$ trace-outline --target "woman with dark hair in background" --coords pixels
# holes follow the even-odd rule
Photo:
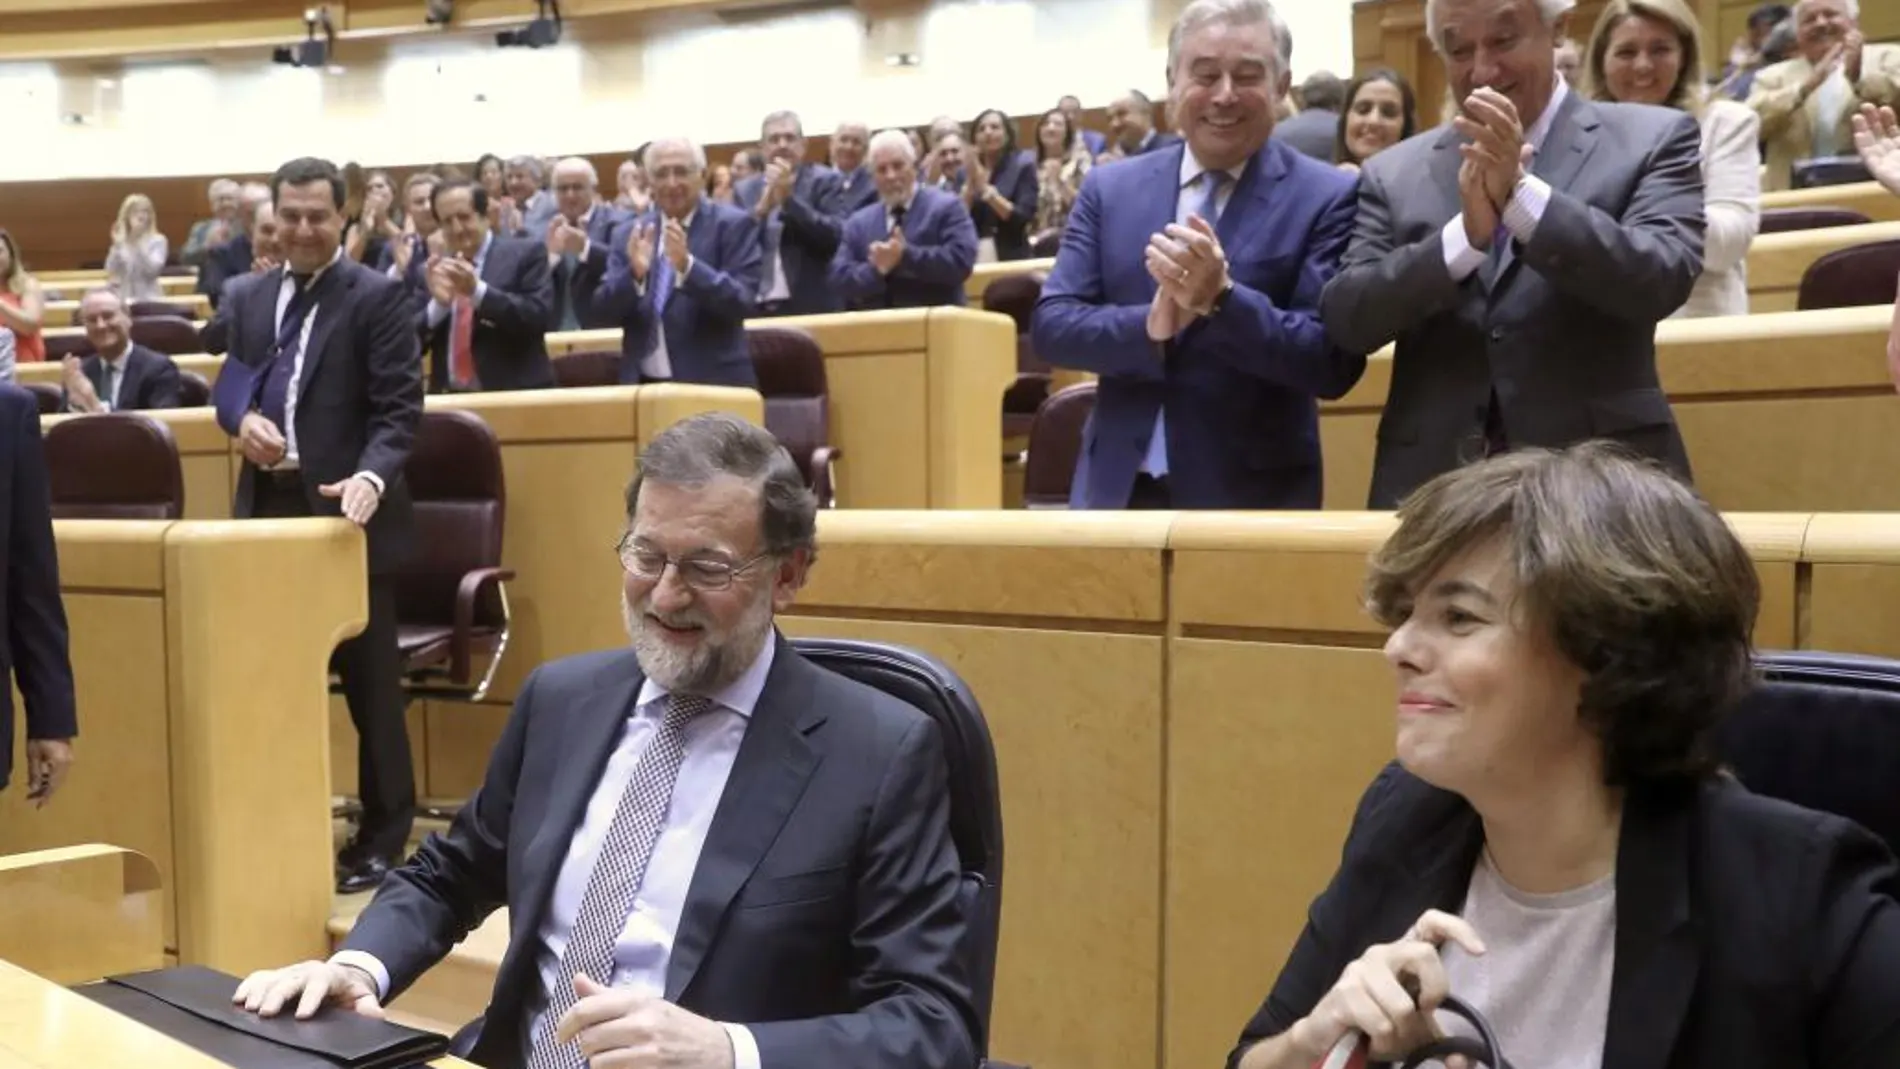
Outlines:
[[[507,192],[505,184],[506,165],[496,154],[488,153],[478,158],[474,166],[474,179],[487,193],[489,224],[503,235],[513,235],[521,229],[521,212]]]
[[[1533,1069],[1889,1069],[1900,1064],[1900,878],[1887,845],[1852,821],[1755,795],[1716,765],[1710,744],[1717,725],[1754,683],[1750,642],[1761,593],[1752,559],[1721,515],[1663,470],[1598,441],[1559,452],[1529,450],[1498,455],[1434,478],[1400,506],[1397,530],[1370,560],[1367,607],[1391,632],[1383,650],[1396,675],[1396,755],[1361,800],[1339,863],[1271,991],[1228,1061],[1237,1069],[1308,1069],[1354,1033],[1369,1038],[1373,1060],[1403,1060],[1442,1031],[1469,1039],[1467,1023],[1434,1011],[1452,994],[1487,1018],[1512,1064]]]
[[[1347,87],[1335,143],[1335,161],[1342,170],[1357,172],[1369,157],[1412,136],[1417,131],[1417,117],[1414,93],[1408,82],[1397,71],[1382,68],[1369,71],[1354,79]]]
[[[394,187],[387,173],[379,170],[365,172],[353,162],[344,168],[346,185],[345,226],[343,245],[346,255],[360,263],[373,267],[385,264],[385,257],[390,244],[403,236],[400,207],[395,202]]]
[[[1037,164],[1038,198],[1031,245],[1035,255],[1054,255],[1053,248],[1044,248],[1058,240],[1066,225],[1083,179],[1093,162],[1085,141],[1064,110],[1057,108],[1044,113],[1037,125]]]
[[[979,113],[971,126],[974,152],[966,164],[963,200],[969,209],[979,237],[978,261],[1028,259],[1031,253],[1028,235],[1037,210],[1039,187],[1036,162],[1030,153],[1018,151],[1014,123],[1001,110],[989,109]]]

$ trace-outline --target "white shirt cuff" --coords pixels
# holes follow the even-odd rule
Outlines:
[[[426,311],[427,322],[432,328],[438,325],[450,315],[450,309],[432,297]]]
[[[721,1022],[722,1026],[727,1032],[732,1044],[734,1056],[734,1069],[761,1069],[760,1055],[755,1039],[749,1029],[742,1025]]]
[[[355,473],[354,477],[363,479],[371,484],[380,498],[386,491],[386,486],[383,480],[377,473],[367,470],[363,470]]]
[[[1461,213],[1449,221],[1441,231],[1444,260],[1454,282],[1461,282],[1477,271],[1486,261],[1487,253],[1472,246],[1466,234],[1464,219]]]
[[[1529,245],[1552,196],[1551,187],[1542,178],[1527,174],[1516,186],[1503,210],[1503,224],[1520,244]]]
[[[578,260],[583,261],[587,260],[591,252],[591,239],[587,239],[577,256]]]
[[[353,966],[361,969],[370,975],[376,984],[379,1004],[387,999],[390,986],[390,977],[384,964],[375,956],[363,951],[353,950],[341,950],[329,959],[331,964]]]
[[[483,301],[488,290],[486,282],[479,279],[471,297],[472,304],[478,307]]]

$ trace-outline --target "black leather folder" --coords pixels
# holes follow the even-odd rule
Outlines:
[[[412,1069],[448,1052],[448,1038],[331,1008],[309,1020],[297,1021],[289,1011],[270,1019],[260,1018],[231,1003],[239,979],[199,965],[117,976],[76,988],[76,992],[238,1069]]]

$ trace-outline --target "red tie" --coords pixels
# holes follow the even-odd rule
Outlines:
[[[469,296],[458,296],[452,307],[452,323],[450,335],[450,368],[452,384],[458,387],[471,388],[477,384],[472,352],[472,339],[474,304]]]

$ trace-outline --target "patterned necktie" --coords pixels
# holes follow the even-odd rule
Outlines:
[[[315,305],[314,276],[291,274],[293,293],[286,305],[280,321],[275,345],[270,354],[270,363],[263,378],[257,407],[261,414],[283,433],[288,433],[287,423],[288,394],[303,340],[303,329]]]
[[[450,366],[452,385],[459,389],[473,389],[477,387],[476,374],[472,351],[472,334],[474,323],[474,306],[471,296],[457,295],[452,306],[450,340]]]
[[[1232,177],[1226,171],[1210,170],[1203,173],[1203,183],[1205,187],[1205,193],[1196,211],[1211,227],[1217,224],[1220,213],[1219,194]]]
[[[560,1020],[577,1001],[572,988],[572,978],[583,972],[603,986],[612,986],[615,945],[630,915],[658,837],[667,820],[671,798],[685,754],[685,726],[714,707],[705,697],[674,694],[666,696],[663,722],[645,748],[623,792],[582,897],[561,961],[561,980],[547,993],[548,1001],[529,1056],[528,1069],[582,1069],[585,1063],[575,1044],[556,1044],[552,1038]]]

